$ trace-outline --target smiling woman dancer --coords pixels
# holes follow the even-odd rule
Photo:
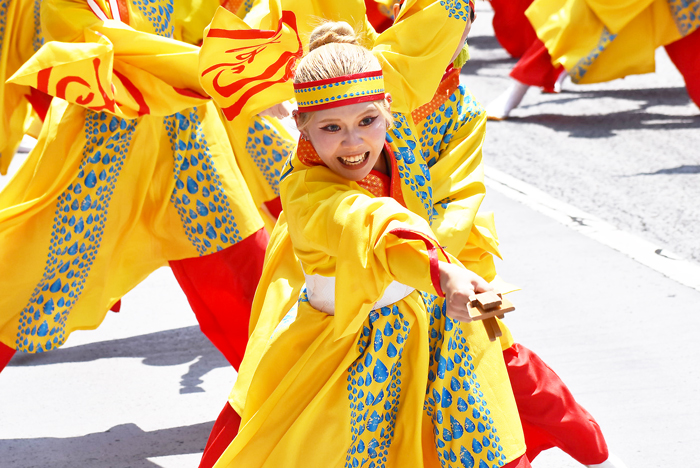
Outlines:
[[[446,8],[438,2],[408,2],[395,25],[378,38],[373,54],[361,47],[346,23],[325,24],[310,37],[310,52],[297,66],[294,82],[299,109],[297,122],[303,137],[280,182],[283,211],[273,233],[254,309],[259,314],[231,399],[243,416],[239,434],[215,462],[216,467],[440,466],[459,463],[465,466],[528,466],[522,434],[499,345],[490,343],[481,324],[464,323],[468,296],[489,286],[441,251],[428,224],[433,214],[431,179],[419,148],[410,111],[430,100],[447,64],[452,60],[470,10],[465,2]],[[201,50],[204,88],[213,93],[206,70],[217,50],[220,63],[232,63],[223,51],[258,50],[255,60],[280,58],[285,35],[295,40],[294,15],[270,6],[280,22],[278,31],[247,32],[249,38],[259,33],[257,45],[225,41],[227,21],[217,15]],[[384,85],[392,92],[393,130]],[[414,31],[422,25],[429,33],[418,36]],[[240,80],[252,76],[236,67]]]

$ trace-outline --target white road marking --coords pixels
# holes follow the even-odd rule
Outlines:
[[[587,236],[628,256],[642,264],[684,285],[700,291],[700,266],[685,260],[670,252],[632,234],[621,230],[610,224],[569,204],[558,200],[531,185],[491,167],[485,166],[486,186]]]

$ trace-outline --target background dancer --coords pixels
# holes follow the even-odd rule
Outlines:
[[[674,64],[683,75],[690,98],[700,107],[700,56],[697,52],[700,41],[700,2],[696,0],[682,3],[666,0],[656,0],[635,4],[610,5],[606,2],[583,0],[564,2],[560,0],[535,0],[525,12],[538,35],[510,73],[513,81],[506,91],[487,106],[488,117],[494,120],[506,119],[512,110],[518,106],[530,86],[538,86],[548,90],[554,89],[564,68],[573,82],[583,84],[609,81],[634,74],[653,72],[655,67],[654,52],[657,47],[664,46]]]
[[[250,307],[262,266],[268,235],[234,160],[227,135],[214,106],[202,92],[195,72],[198,48],[174,37],[197,42],[217,3],[193,12],[176,9],[166,0],[155,13],[139,2],[86,2],[79,0],[45,0],[42,4],[42,25],[50,40],[12,79],[63,99],[53,101],[38,142],[25,164],[0,194],[0,263],[19,267],[1,270],[0,283],[5,294],[0,297],[0,368],[7,363],[16,350],[33,353],[58,348],[73,330],[97,328],[109,308],[154,270],[169,263],[205,333],[235,368],[240,362],[246,345]]]

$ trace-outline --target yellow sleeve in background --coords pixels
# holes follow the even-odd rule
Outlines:
[[[409,0],[404,5],[393,26],[382,33],[377,37],[373,51],[380,61],[383,70],[386,90],[393,95],[392,110],[408,114],[431,100],[452,57],[463,45],[459,43],[466,26],[468,2],[446,1]]]

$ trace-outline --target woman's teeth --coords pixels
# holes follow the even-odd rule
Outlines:
[[[356,165],[360,164],[366,160],[369,156],[369,152],[365,152],[367,153],[349,156],[339,157],[340,162],[346,165]]]

